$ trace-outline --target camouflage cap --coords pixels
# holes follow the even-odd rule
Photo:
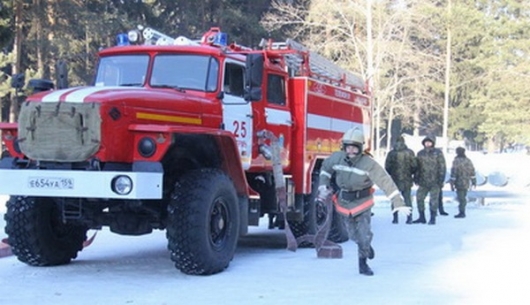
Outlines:
[[[432,146],[435,146],[435,137],[427,136],[422,140],[422,145],[425,146],[425,142],[430,142],[434,145]]]

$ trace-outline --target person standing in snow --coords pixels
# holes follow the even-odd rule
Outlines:
[[[403,137],[401,135],[397,140],[392,150],[387,155],[385,162],[385,170],[389,173],[404,199],[406,205],[412,209],[411,193],[411,189],[413,185],[413,180],[414,174],[417,168],[417,162],[415,154],[412,150],[408,148]],[[393,219],[392,223],[397,224],[398,222],[398,214],[396,211],[393,215]],[[412,223],[412,216],[408,215],[406,221],[407,225]]]
[[[332,176],[335,175],[335,182],[339,189],[338,194],[338,199],[334,202],[336,211],[342,216],[348,231],[349,237],[358,245],[359,273],[365,275],[370,276],[374,274],[366,261],[374,258],[375,254],[371,244],[373,234],[371,230],[371,209],[374,204],[373,187],[374,183],[384,192],[391,201],[393,208],[392,212],[401,212],[407,216],[411,213],[411,208],[407,207],[397,187],[384,168],[380,165],[367,153],[363,153],[364,135],[361,129],[354,128],[346,131],[342,139],[342,150],[334,153],[323,161],[320,172],[317,199],[323,202],[328,200],[332,193],[330,184]]]
[[[413,223],[426,223],[425,214],[425,199],[428,193],[430,198],[429,200],[430,216],[429,225],[435,225],[439,201],[439,194],[445,182],[446,167],[445,158],[442,151],[439,149],[435,148],[435,142],[434,137],[427,136],[423,139],[422,144],[425,147],[417,153],[418,168],[414,177],[415,183],[419,186],[416,195],[417,206],[419,214],[419,218],[413,221]]]
[[[458,218],[465,218],[466,215],[465,210],[467,202],[467,193],[470,186],[475,189],[476,185],[475,169],[472,162],[465,154],[465,149],[459,146],[456,150],[456,155],[452,163],[450,183],[452,191],[456,190],[457,195],[457,199],[459,203],[459,213],[453,217]]]
[[[449,214],[444,210],[443,201],[443,191],[444,190],[440,190],[438,201],[438,208],[439,214],[443,216],[447,216]],[[442,188],[443,189],[443,185]]]

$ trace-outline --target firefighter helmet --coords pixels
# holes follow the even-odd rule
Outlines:
[[[359,146],[362,151],[362,146],[364,143],[364,134],[362,130],[358,128],[353,128],[346,131],[343,136],[342,141],[343,146],[350,145],[354,145]]]

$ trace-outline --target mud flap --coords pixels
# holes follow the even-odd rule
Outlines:
[[[0,241],[0,258],[5,257],[13,255],[12,254],[11,248],[8,243],[8,239],[6,238],[5,238]]]
[[[88,239],[83,242],[83,248],[85,248],[91,245],[95,238],[97,234],[97,231],[95,231],[93,235]]]

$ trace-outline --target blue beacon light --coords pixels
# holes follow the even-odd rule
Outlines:
[[[122,34],[118,34],[116,37],[117,46],[126,46],[130,45],[129,39],[127,34],[121,33]]]
[[[228,37],[227,33],[222,32],[218,32],[215,36],[213,44],[215,45],[222,46],[227,46],[227,43]]]

